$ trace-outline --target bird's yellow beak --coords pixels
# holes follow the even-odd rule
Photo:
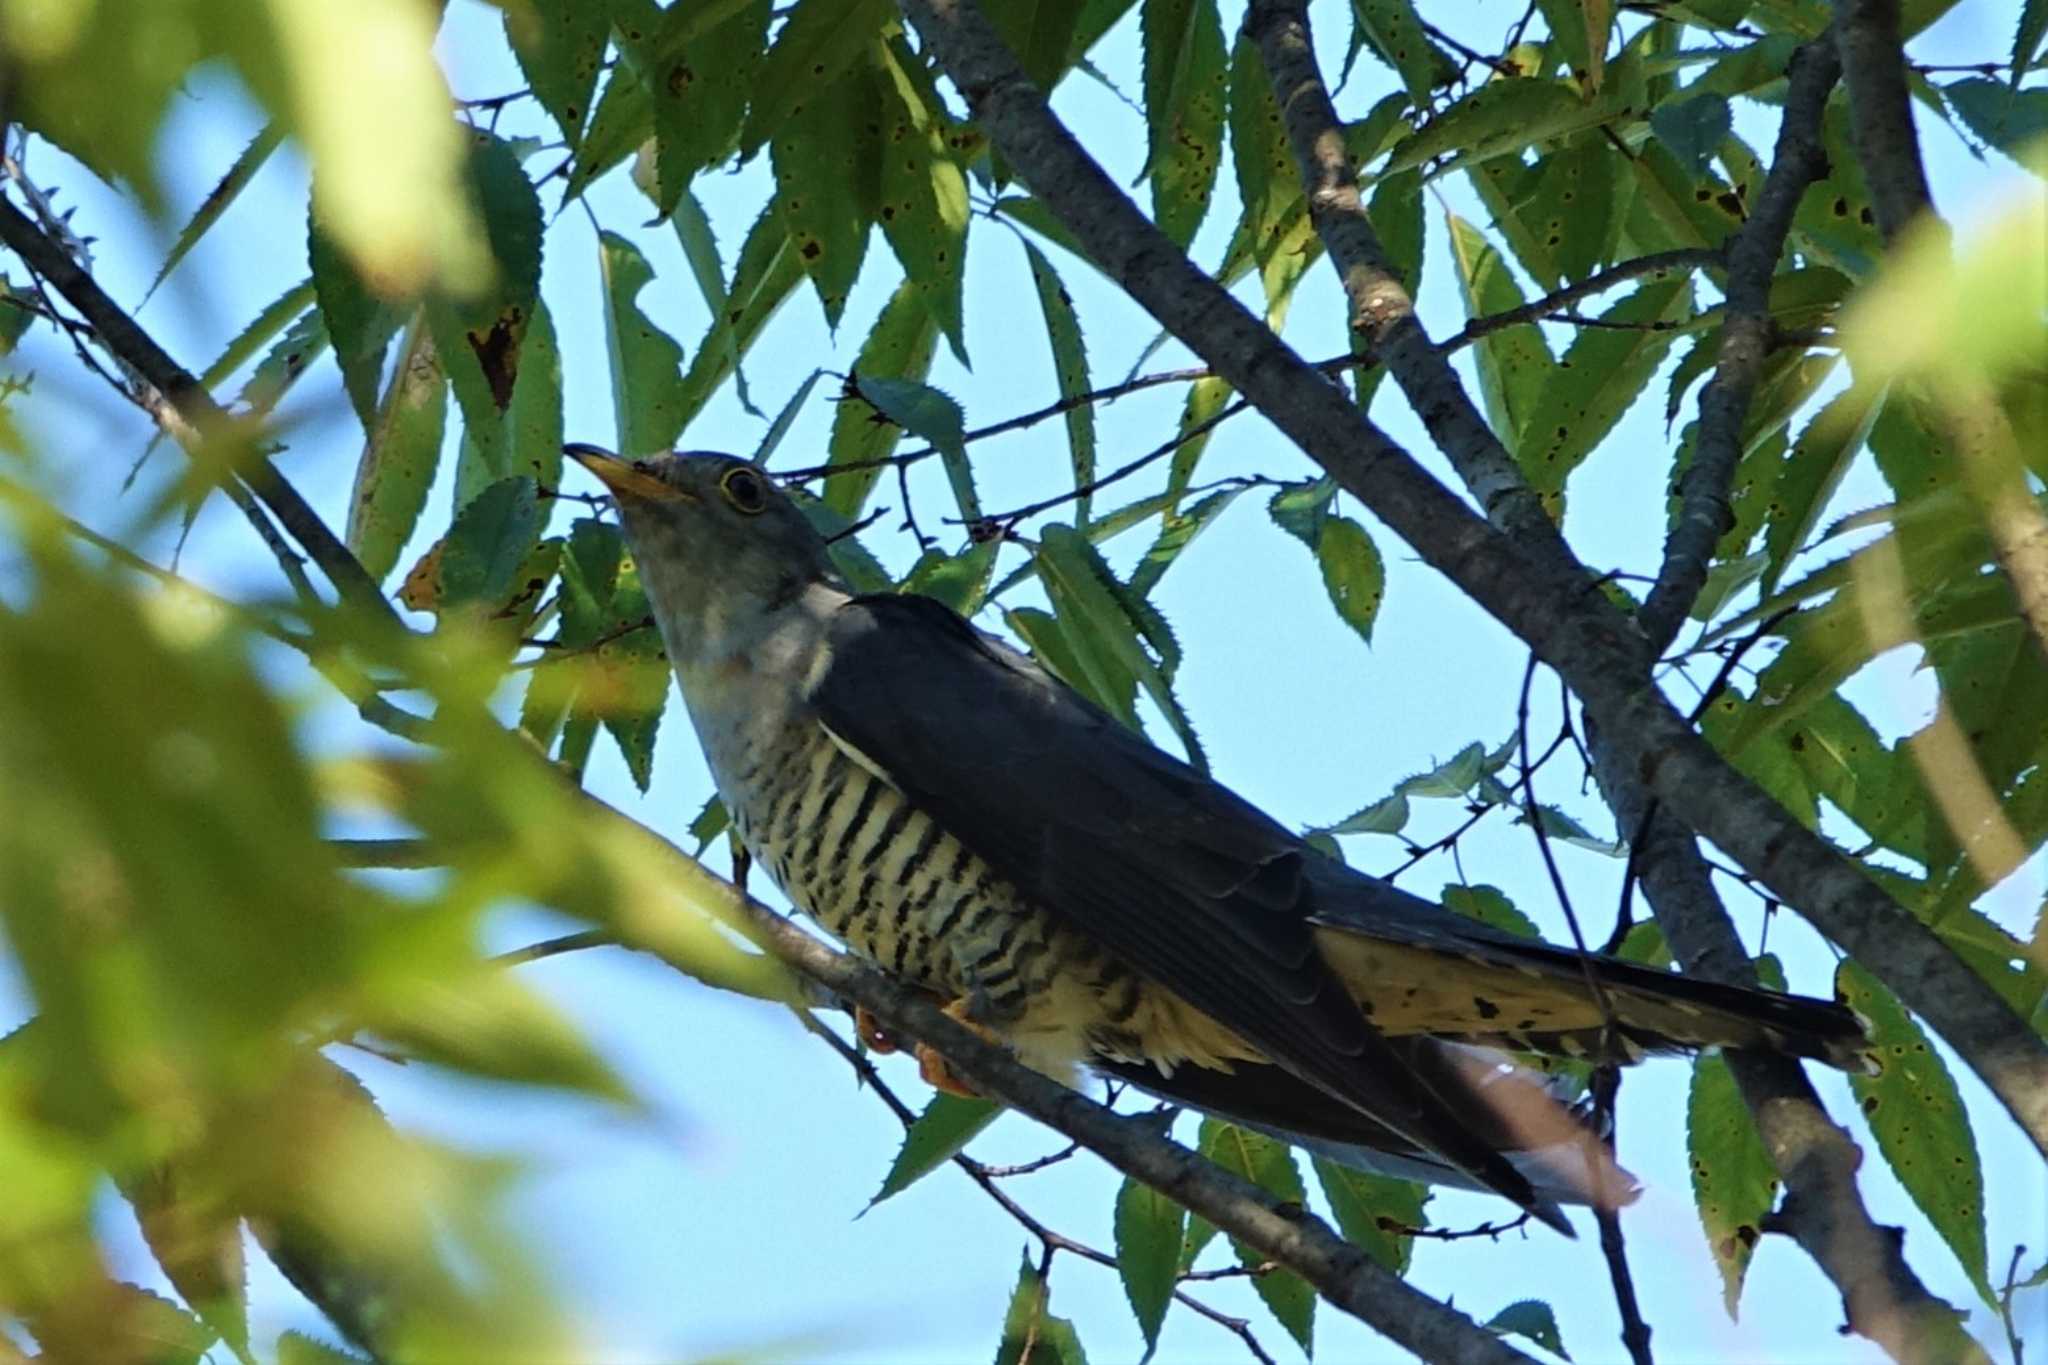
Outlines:
[[[594,474],[614,495],[630,497],[645,501],[696,501],[690,495],[637,468],[631,463],[596,446],[570,442],[563,447],[564,452]]]

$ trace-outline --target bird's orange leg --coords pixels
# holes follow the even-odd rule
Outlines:
[[[980,1093],[955,1075],[946,1059],[929,1044],[918,1042],[914,1049],[922,1079],[939,1091],[964,1098],[982,1098]],[[963,997],[943,1006],[943,1012],[972,1031],[991,1042],[1000,1045],[1001,1041],[992,1031],[967,1017],[969,1001]]]
[[[894,1035],[873,1015],[865,1007],[856,1005],[854,1012],[854,1018],[857,1034],[863,1044],[871,1051],[879,1055],[888,1055],[901,1051]]]

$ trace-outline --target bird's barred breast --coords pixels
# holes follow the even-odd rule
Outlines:
[[[1003,1038],[1029,1064],[1057,1075],[1098,1053],[1170,1067],[1187,1059],[1210,1066],[1253,1055],[1231,1034],[1108,957],[1099,947],[1028,904],[1013,886],[882,779],[849,757],[820,727],[791,726],[776,742],[741,754],[719,780],[740,838],[796,906],[859,954],[904,980],[950,1001],[965,998],[972,1018]]]

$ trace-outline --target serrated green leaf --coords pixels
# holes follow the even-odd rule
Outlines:
[[[561,359],[550,311],[543,300],[535,299],[533,316],[523,339],[511,401],[494,434],[465,429],[456,464],[455,504],[459,509],[484,488],[504,478],[530,477],[546,490],[555,489],[561,481],[564,431]]]
[[[803,94],[769,144],[776,185],[775,205],[804,269],[820,299],[829,326],[835,329],[858,276],[872,224],[880,209],[883,144],[876,131],[880,117],[875,81],[864,65],[850,70],[830,85]]]
[[[1977,138],[2018,161],[2023,147],[2048,131],[2048,88],[2019,88],[2004,81],[1982,76],[1956,81],[1942,88],[1943,94]]]
[[[879,1191],[870,1202],[869,1209],[901,1192],[959,1152],[1003,1112],[1002,1106],[991,1101],[962,1097],[942,1092],[935,1095],[921,1115],[912,1123]]]
[[[759,71],[740,139],[740,156],[750,159],[777,131],[804,97],[866,60],[880,29],[895,17],[894,7],[884,0],[800,0],[778,32]]]
[[[1338,615],[1369,644],[1373,627],[1385,590],[1385,569],[1378,550],[1361,524],[1349,518],[1333,514],[1325,519],[1315,550],[1327,593]]]
[[[1004,612],[1005,625],[1023,641],[1033,656],[1062,680],[1134,730],[1140,729],[1135,710],[1136,679],[1125,670],[1118,670],[1114,660],[1095,650],[1084,656],[1071,639],[1058,616],[1032,608],[1014,608]]]
[[[1516,907],[1502,891],[1490,885],[1467,885],[1452,883],[1444,887],[1440,902],[1448,909],[1493,928],[1531,939],[1540,939],[1541,935],[1533,921]]]
[[[824,374],[823,369],[813,369],[797,387],[765,431],[751,458],[756,463],[765,467],[808,400],[818,381]]]
[[[1602,86],[1615,9],[1610,0],[1540,0],[1539,6],[1570,74],[1589,93],[1598,92]]]
[[[1505,328],[1480,337],[1474,348],[1482,400],[1492,427],[1509,451],[1519,452],[1527,426],[1551,382],[1556,365],[1541,330],[1533,325]],[[1468,316],[1474,318],[1502,313],[1521,306],[1524,300],[1505,262],[1477,229],[1456,215],[1447,215],[1448,233]]]
[[[1118,1270],[1128,1299],[1144,1337],[1148,1354],[1156,1348],[1158,1335],[1175,1288],[1187,1216],[1183,1208],[1167,1196],[1127,1176],[1121,1187],[1114,1206],[1113,1224]]]
[[[1844,960],[1836,971],[1836,995],[1870,1024],[1871,1054],[1881,1069],[1876,1076],[1852,1074],[1849,1083],[1881,1152],[1918,1207],[1946,1242],[1987,1304],[1997,1302],[1988,1280],[1982,1174],[1973,1129],[1952,1076],[1926,1036],[1891,992],[1854,961]]]
[[[1077,659],[1106,696],[1121,692],[1121,672],[1134,677],[1164,714],[1193,766],[1206,771],[1206,758],[1193,729],[1172,690],[1166,671],[1144,648],[1139,635],[1152,624],[1135,615],[1124,590],[1089,540],[1069,526],[1055,524],[1044,529],[1038,550],[1039,572]]]
[[[1871,277],[1884,250],[1867,184],[1850,137],[1846,100],[1830,103],[1823,118],[1822,137],[1828,173],[1809,188],[1796,212],[1791,240],[1808,258],[1809,264],[1827,264],[1860,281]]]
[[[1086,1365],[1086,1359],[1071,1321],[1049,1314],[1049,1286],[1037,1273],[1028,1256],[1023,1257],[1018,1283],[1008,1307],[994,1365]]]
[[[1533,487],[1544,494],[1561,492],[1569,475],[1605,437],[1642,392],[1671,344],[1671,332],[1635,328],[1676,321],[1691,313],[1691,281],[1683,278],[1649,281],[1601,315],[1603,322],[1632,324],[1620,330],[1607,327],[1583,329],[1551,373],[1523,432],[1516,458]]]
[[[437,469],[443,440],[447,403],[447,382],[423,316],[416,316],[401,347],[393,378],[383,398],[357,468],[349,503],[346,543],[373,579],[381,581],[393,568],[416,527]]]
[[[580,197],[592,182],[631,156],[653,133],[653,100],[634,68],[626,62],[617,62],[570,162],[563,198],[564,205]]]
[[[297,318],[252,370],[237,396],[237,401],[254,415],[268,414],[312,364],[328,349],[330,342],[323,315],[316,308]]]
[[[482,446],[496,442],[517,381],[525,338],[537,306],[542,254],[542,223],[539,199],[516,154],[503,139],[472,129],[465,175],[470,193],[481,212],[493,270],[491,287],[476,295],[458,298],[439,293],[428,300],[428,315],[437,349],[464,417],[467,432]]]
[[[992,540],[974,545],[958,555],[949,555],[937,550],[926,550],[905,578],[901,590],[931,597],[944,603],[963,616],[972,616],[985,601],[1000,543]]]
[[[1517,1301],[1500,1310],[1485,1325],[1499,1335],[1520,1335],[1564,1359],[1572,1359],[1563,1345],[1553,1312],[1549,1305],[1539,1300],[1530,1299]]]
[[[368,288],[347,258],[308,214],[308,253],[314,286],[329,338],[333,342],[346,390],[367,434],[374,426],[377,414],[379,388],[389,340],[401,320],[399,315]]]
[[[1210,1160],[1284,1201],[1303,1205],[1307,1195],[1291,1148],[1278,1140],[1214,1118],[1203,1119],[1199,1149]],[[1291,1270],[1275,1269],[1258,1276],[1253,1282],[1262,1300],[1306,1352],[1312,1354],[1314,1313],[1317,1299],[1313,1288]],[[1252,1269],[1266,1264],[1264,1254],[1232,1237],[1232,1244],[1242,1265]]]
[[[449,979],[434,989],[415,989],[403,998],[376,1010],[369,1022],[378,1035],[395,1041],[420,1058],[491,1079],[572,1090],[625,1105],[634,1103],[630,1089],[563,1014],[517,978],[490,963],[480,963],[462,979]]]
[[[1724,1306],[1731,1319],[1736,1318],[1747,1268],[1762,1231],[1763,1220],[1774,1204],[1779,1179],[1730,1070],[1719,1055],[1694,1058],[1687,1114],[1688,1156],[1696,1205],[1704,1234],[1722,1279]]]
[[[650,93],[655,140],[655,204],[662,217],[671,212],[696,172],[723,159],[737,146],[742,119],[762,68],[770,11],[769,0],[730,0],[719,6],[687,5],[660,11],[648,0],[613,0],[615,26],[625,61],[639,69],[642,87]],[[640,24],[627,23],[621,16],[627,12],[640,18]]]
[[[607,231],[599,237],[599,261],[606,292],[606,335],[619,454],[631,459],[672,449],[687,417],[682,375],[683,348],[645,316],[636,303],[637,296],[655,278],[652,269],[632,241]]]
[[[1393,1229],[1427,1227],[1425,1207],[1430,1192],[1421,1183],[1365,1173],[1319,1156],[1312,1158],[1312,1165],[1344,1237],[1396,1275],[1405,1275],[1412,1255],[1413,1238]]]
[[[1732,127],[1731,109],[1726,96],[1709,91],[1661,105],[1650,116],[1652,130],[1663,145],[1686,171],[1695,176],[1704,173]]]
[[[1095,479],[1097,450],[1093,405],[1078,400],[1092,388],[1084,336],[1071,298],[1050,261],[1028,241],[1023,242],[1053,358],[1056,381],[1061,398],[1071,404],[1063,416],[1076,490],[1086,488]],[[1085,526],[1092,511],[1092,494],[1083,492],[1076,498],[1076,523]]]
[[[1239,30],[1230,56],[1228,121],[1231,152],[1243,215],[1242,232],[1256,254],[1270,251],[1280,225],[1300,213],[1305,206],[1300,177],[1270,79],[1255,41],[1247,30]]]
[[[1186,248],[1205,216],[1222,158],[1226,95],[1226,57],[1223,33],[1216,0],[1144,0],[1141,11],[1145,104],[1151,137],[1146,168],[1157,226],[1177,245]]]
[[[2015,31],[2011,65],[2013,82],[2017,83],[2023,74],[2032,67],[2041,50],[2043,38],[2048,35],[2048,3],[2043,0],[2025,0]]]
[[[1049,93],[1079,54],[1073,52],[1076,42],[1087,37],[1080,31],[1084,13],[1090,7],[1081,0],[1012,0],[989,9],[988,16],[1029,78],[1041,91]]]
[[[1214,376],[1208,376],[1193,382],[1189,387],[1177,431],[1182,438],[1170,462],[1168,487],[1175,504],[1191,484],[1194,474],[1214,435],[1215,426],[1207,426],[1195,435],[1196,429],[1213,420],[1226,409],[1233,392],[1227,380]]]
[[[1410,814],[1408,799],[1398,792],[1367,805],[1334,825],[1320,828],[1313,832],[1324,834],[1353,834],[1357,833],[1398,834],[1405,826]]]
[[[856,374],[848,381],[853,391],[883,417],[934,447],[939,453],[955,495],[963,521],[971,523],[981,518],[980,504],[974,489],[972,469],[965,447],[964,414],[957,401],[941,391],[918,380]]]
[[[1438,158],[1449,157],[1448,170],[1520,151],[1530,145],[1600,124],[1610,116],[1604,104],[1583,102],[1568,86],[1553,80],[1509,77],[1491,80],[1449,107],[1396,146],[1382,174],[1419,167]]]
[[[178,235],[144,295],[145,303],[163,281],[235,201],[283,140],[286,128],[273,119],[259,131],[197,207]]]
[[[1193,540],[1222,514],[1243,490],[1239,488],[1227,488],[1208,495],[1191,507],[1181,511],[1169,511],[1162,517],[1159,535],[1135,568],[1129,584],[1131,591],[1140,597],[1148,597],[1165,573]]]
[[[880,219],[884,233],[905,273],[906,285],[939,325],[956,357],[966,364],[962,294],[969,210],[965,177],[946,149],[942,112],[926,108],[904,70],[889,56],[877,71],[875,84],[880,94],[883,143],[888,150],[882,159]]]
[[[1427,36],[1412,0],[1353,0],[1353,12],[1358,32],[1373,53],[1398,73],[1416,109],[1430,108],[1432,88],[1451,77],[1453,69],[1449,61]]]
[[[903,432],[896,423],[877,420],[877,415],[864,404],[841,404],[834,416],[827,463],[831,466],[855,466],[842,473],[828,475],[823,500],[842,516],[857,517],[883,470],[877,463],[891,455]],[[856,376],[921,381],[930,370],[937,338],[937,323],[906,280],[885,305],[862,345],[852,371]]]
[[[684,377],[681,404],[685,424],[695,417],[726,377],[738,375],[740,364],[763,329],[804,277],[801,261],[772,205],[757,218],[741,248],[731,284]],[[738,383],[744,396],[743,377]]]
[[[1320,540],[1323,525],[1329,514],[1336,492],[1335,480],[1327,477],[1288,485],[1275,492],[1268,504],[1269,515],[1275,524],[1297,538],[1313,552]]]
[[[370,1358],[330,1346],[300,1332],[286,1331],[279,1336],[276,1352],[278,1365],[374,1365]]]
[[[456,515],[443,546],[440,564],[443,609],[469,604],[488,605],[500,601],[510,590],[519,567],[537,541],[544,519],[539,511],[534,480],[514,477],[489,486]]]
[[[206,1326],[239,1353],[245,1353],[249,1344],[246,1277],[240,1216],[203,1193],[202,1177],[178,1164],[157,1164],[138,1176],[119,1180],[120,1188],[132,1207],[147,1246],[173,1287]]]
[[[1838,695],[1829,695],[1812,706],[1785,730],[1785,743],[1816,794],[1823,796],[1881,845],[1923,864],[1927,861],[1926,832],[1932,814],[1918,768],[1906,754],[1888,747],[1855,707]]]
[[[1776,590],[1791,559],[1806,543],[1856,455],[1860,452],[1882,408],[1882,396],[1855,385],[1826,404],[1812,419],[1789,451],[1770,499],[1769,514],[1764,526],[1767,561],[1760,579],[1759,593],[1767,597]]]
[[[595,85],[611,35],[607,8],[580,0],[529,0],[523,5],[508,5],[503,15],[507,41],[536,99],[556,122],[570,148],[579,147],[585,120],[590,114]]]

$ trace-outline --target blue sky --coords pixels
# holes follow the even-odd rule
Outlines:
[[[859,1217],[901,1139],[895,1119],[782,1012],[710,991],[640,958],[603,950],[524,967],[654,1104],[656,1122],[343,1054],[401,1123],[474,1149],[517,1154],[533,1163],[515,1209],[594,1353],[618,1360],[688,1359],[727,1352],[809,1360],[950,1362],[990,1356],[1027,1234],[953,1170]],[[1510,733],[1526,652],[1366,515],[1391,570],[1388,596],[1369,649],[1334,618],[1312,559],[1246,496],[1172,569],[1157,598],[1187,647],[1178,689],[1221,778],[1292,826],[1332,821],[1476,739],[1496,744]],[[1693,1210],[1684,1157],[1685,1064],[1665,1061],[1632,1072],[1621,1097],[1621,1157],[1650,1187],[1626,1219],[1638,1286],[1663,1359],[1876,1360],[1868,1344],[1841,1337],[1834,1290],[1790,1244],[1767,1238],[1754,1261],[1739,1323],[1728,1320]],[[287,154],[276,161],[141,314],[172,353],[196,370],[260,307],[303,276],[303,167]],[[1414,1282],[1483,1318],[1521,1297],[1549,1300],[1579,1361],[1620,1355],[1605,1272],[1588,1223],[1577,1243],[1542,1232],[1417,1248]],[[148,438],[138,414],[86,380],[45,335],[24,353],[41,377],[27,417],[76,513],[109,530],[132,524],[177,457],[161,450],[127,499],[106,492]],[[968,371],[943,353],[933,375],[980,425],[1042,405],[1057,393],[1021,250],[1004,232],[980,231],[968,259]],[[1577,477],[1569,534],[1588,563],[1643,572],[1656,565],[1670,439],[1654,400],[1638,409]],[[544,290],[562,339],[569,436],[604,443],[614,436],[593,231],[572,208],[549,234]],[[772,414],[817,363],[844,369],[897,276],[878,236],[836,339],[807,289],[783,309],[746,368],[757,402]],[[2048,1206],[2041,1163],[1997,1106],[1965,1077],[1991,1194],[1987,1226],[1995,1275],[2016,1241],[2040,1254]],[[100,281],[132,307],[174,232],[47,153],[30,170],[63,188],[97,246]],[[328,362],[284,405],[293,443],[281,467],[337,522],[361,438]],[[176,206],[195,204],[261,121],[234,86],[201,79],[165,131]],[[1433,858],[1402,878],[1424,895],[1462,878],[1500,886],[1556,939],[1565,932],[1527,832],[1490,818],[1460,842],[1461,867]],[[640,305],[691,348],[707,323],[675,241],[620,174],[591,194],[596,221],[639,240],[658,272]],[[591,785],[653,826],[678,836],[711,788],[679,710],[665,724],[652,792],[641,798],[604,742]],[[1075,1318],[1096,1361],[1136,1359],[1141,1343],[1114,1274],[1062,1256],[1053,1275],[1053,1311]],[[1049,1226],[1106,1248],[1116,1176],[1086,1157],[1014,1184],[1011,1190]],[[1098,384],[1123,376],[1157,329],[1083,265],[1053,253],[1080,308]],[[1068,466],[1063,433],[1052,423],[977,450],[984,505],[1012,507],[1058,488]],[[279,592],[275,566],[238,518],[216,504],[201,519],[182,564],[194,578],[236,594]],[[2039,190],[2007,162],[1979,160],[1938,128],[1927,139],[1938,204],[1964,227],[2000,196]],[[518,85],[489,8],[454,0],[442,51],[458,95],[497,95]],[[1078,76],[1062,86],[1056,106],[1126,184],[1142,160],[1141,123],[1117,96]],[[1863,1184],[1880,1220],[1906,1224],[1912,1261],[1937,1294],[1971,1303],[1963,1273],[1875,1159]],[[1998,0],[1968,0],[1913,49],[1923,61],[1977,60],[2009,50],[2012,17]],[[1312,468],[1264,423],[1248,415],[1219,432],[1202,473],[1308,477]],[[1917,727],[1931,702],[1903,650],[1857,679],[1856,698],[1889,735]],[[1165,389],[1098,412],[1105,466],[1163,440],[1178,416],[1180,393]],[[1430,207],[1422,316],[1439,335],[1463,319],[1441,227],[1444,207],[1485,220],[1459,185]],[[1311,357],[1343,350],[1342,299],[1320,264],[1299,292],[1286,335]],[[288,659],[272,659],[279,682],[304,701],[309,742],[338,753],[366,742],[363,730]],[[765,194],[765,165],[699,182],[728,259]],[[1564,868],[1580,911],[1604,933],[1622,880],[1618,861],[1566,848]],[[1807,928],[1782,914],[1770,934],[1796,988],[1826,994],[1834,958]],[[1176,1309],[1162,1338],[1161,1360],[1240,1359],[1238,1343],[1213,1325]],[[1318,1316],[1318,1358],[1336,1363],[1404,1358],[1363,1326],[1326,1309]],[[764,427],[725,392],[684,437],[695,447],[751,450]],[[971,1149],[989,1161],[1023,1160],[1061,1145],[1023,1119],[1006,1117]],[[821,458],[833,410],[823,383],[777,456],[790,467]],[[273,1275],[256,1281],[258,1340],[317,1320]],[[1276,1357],[1299,1357],[1244,1284],[1220,1284],[1203,1296],[1247,1318]],[[1985,907],[2009,925],[2028,923],[2045,890],[2038,860]],[[1126,91],[1136,89],[1137,25],[1125,23],[1096,58]],[[494,946],[509,947],[560,930],[547,916],[510,907],[493,925]],[[1500,1217],[1499,1200],[1442,1192],[1429,1209],[1446,1226]],[[1459,5],[1438,20],[1482,47],[1494,41],[1506,12]],[[1606,812],[1560,770],[1542,794],[1608,835]],[[1374,416],[1441,473],[1413,419],[1388,385]],[[928,529],[951,504],[936,469],[920,468],[911,484]],[[1214,263],[1235,209],[1223,187],[1196,252]],[[1362,111],[1393,79],[1365,60],[1341,106]],[[1346,851],[1368,870],[1402,861],[1395,841],[1356,839]],[[911,557],[887,518],[866,539],[893,566]],[[1747,104],[1737,127],[1765,151],[1775,118]],[[1884,499],[1868,472],[1838,495],[1843,510]],[[884,1072],[913,1105],[927,1096],[906,1059]],[[1737,888],[1729,902],[1753,945],[1762,910]],[[1841,1078],[1814,1073],[1836,1115],[1853,1112]],[[1542,686],[1535,735],[1555,725],[1555,688]],[[1424,809],[1417,831],[1442,833],[1460,812]],[[504,131],[538,131],[530,104],[513,110]],[[1327,19],[1322,41],[1335,68],[1344,27]],[[2048,1341],[2048,1295],[2035,1295],[2032,1327]],[[1111,549],[1125,563],[1149,538],[1138,531]],[[109,1234],[129,1240],[124,1214],[109,1201]],[[1148,367],[1191,363],[1171,344]],[[143,548],[167,563],[169,540],[155,533]],[[427,519],[445,525],[445,485]]]

